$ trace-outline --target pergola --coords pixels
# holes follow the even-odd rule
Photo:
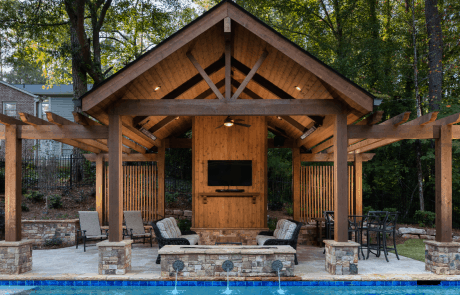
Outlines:
[[[21,139],[53,139],[95,153],[90,158],[96,161],[100,172],[104,158],[109,164],[109,242],[122,242],[123,200],[122,161],[158,160],[159,174],[164,179],[164,160],[165,148],[195,148],[199,143],[192,133],[192,139],[177,139],[179,135],[198,126],[195,122],[197,117],[237,116],[261,118],[266,139],[267,130],[285,138],[282,147],[293,149],[294,219],[300,219],[300,167],[302,161],[329,161],[334,163],[333,191],[335,219],[334,238],[336,242],[348,242],[347,161],[355,161],[357,199],[362,199],[361,175],[362,169],[361,163],[373,157],[365,152],[405,139],[435,139],[436,167],[436,241],[446,243],[452,242],[452,140],[460,137],[460,114],[437,120],[437,113],[430,113],[411,121],[407,112],[380,123],[384,113],[373,112],[374,104],[372,95],[279,34],[271,28],[231,1],[223,1],[200,17],[84,95],[79,101],[82,112],[74,114],[75,123],[48,112],[48,121],[26,114],[21,114],[21,121],[0,114],[0,137],[6,139],[6,241],[21,241]],[[262,209],[266,215],[267,192],[261,179]],[[164,215],[164,187],[160,183],[160,196],[163,200],[159,209],[160,215]],[[261,143],[260,151],[274,146],[273,140]],[[193,206],[195,215],[198,198],[194,189]],[[257,171],[266,175],[266,170],[261,165]],[[101,188],[101,175],[95,185]],[[193,186],[199,186],[198,180],[194,177]],[[305,149],[310,150],[309,154],[301,153]]]

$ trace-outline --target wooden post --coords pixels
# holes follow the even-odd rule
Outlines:
[[[6,212],[5,219],[5,241],[10,242],[21,241],[21,209],[22,189],[21,185],[22,171],[21,173],[22,165],[22,140],[17,137],[17,125],[5,125],[5,208]]]
[[[435,140],[435,180],[436,202],[435,206],[436,214],[436,242],[452,242],[452,125],[443,125],[441,128],[440,138]]]
[[[300,168],[301,164],[300,159],[300,148],[292,148],[292,160],[293,194],[293,216],[294,220],[299,221],[300,221],[301,206],[300,195]]]
[[[104,208],[103,199],[104,192],[103,189],[104,188],[103,183],[103,178],[104,180],[103,173],[103,167],[104,163],[103,154],[98,154],[96,157],[96,207],[96,211],[98,212],[100,224],[102,225],[103,221]]]
[[[109,137],[108,141],[109,153],[109,210],[109,242],[119,242],[123,240],[122,231],[123,212],[122,185],[122,127],[121,116],[110,113],[109,116]]]
[[[158,148],[158,159],[157,163],[158,167],[158,213],[161,217],[165,218],[165,145],[162,145],[162,146]]]
[[[362,197],[363,199],[362,190],[362,154],[357,153],[359,154],[355,154],[354,171],[354,196],[353,203],[354,211],[353,211],[355,215],[362,215]]]
[[[334,150],[334,226],[334,240],[337,242],[348,242],[348,182],[347,159],[347,148],[348,144],[347,131],[347,119],[346,114],[339,114],[334,116],[334,132],[333,136]]]

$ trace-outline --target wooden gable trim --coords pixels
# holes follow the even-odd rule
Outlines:
[[[82,97],[82,110],[86,112],[117,91],[173,53],[221,21],[228,16],[228,3],[222,5],[218,5],[164,41],[142,57],[120,71],[104,83],[94,89]]]
[[[234,21],[246,28],[250,28],[251,32],[290,58],[341,93],[351,100],[348,102],[351,107],[364,114],[373,110],[373,98],[351,82],[312,56],[308,54],[302,49],[275,32],[273,29],[268,27],[236,5],[228,5],[228,16]]]

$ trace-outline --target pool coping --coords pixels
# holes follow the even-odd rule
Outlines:
[[[159,286],[175,286],[174,280],[163,281],[153,280],[154,281],[133,280],[129,281],[125,280],[115,280],[111,281],[103,280],[0,280],[0,287],[11,286],[83,286],[81,287],[96,286],[104,287],[111,286],[129,287],[136,286],[144,287]],[[405,280],[389,281],[300,281],[281,281],[281,286],[363,286],[367,287],[372,286],[391,286],[395,287],[404,286],[426,286],[426,281],[409,281]],[[227,281],[203,280],[198,280],[194,281],[177,281],[177,286],[227,286]],[[229,286],[278,286],[278,281],[229,281]],[[437,284],[429,284],[429,286],[460,287],[460,281],[441,281]]]

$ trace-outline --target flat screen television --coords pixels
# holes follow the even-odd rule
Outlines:
[[[252,186],[252,160],[208,160],[208,186]]]

